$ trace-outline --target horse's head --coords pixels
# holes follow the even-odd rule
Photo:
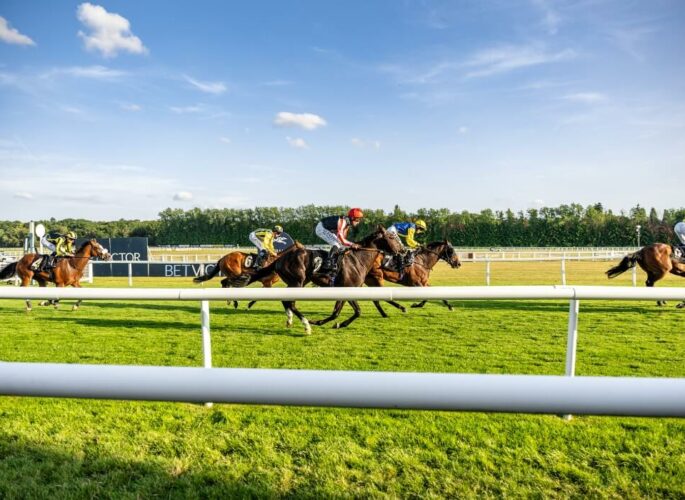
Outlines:
[[[92,239],[87,242],[91,247],[91,256],[103,260],[108,261],[112,259],[112,256],[109,251],[94,239]]]
[[[363,247],[375,248],[388,253],[397,254],[403,250],[403,247],[396,234],[392,232],[388,232],[382,225],[378,225],[375,231],[361,241],[359,244]]]
[[[452,268],[459,268],[461,265],[461,263],[458,255],[449,241],[445,239],[444,242],[444,247],[441,253],[441,258],[447,262]]]
[[[461,264],[459,257],[449,241],[446,238],[445,240],[428,244],[426,248],[438,256],[438,259],[443,260],[453,268],[459,268]]]

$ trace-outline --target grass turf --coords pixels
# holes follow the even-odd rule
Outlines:
[[[0,402],[0,498],[277,497],[481,497],[486,496],[585,497],[685,497],[685,424],[682,420],[576,416],[570,423],[553,416],[217,405],[212,409],[186,404],[1,397]],[[434,302],[404,315],[388,306],[389,319],[380,319],[370,302],[362,304],[363,316],[345,331],[315,328],[312,337],[302,336],[299,323],[287,331],[281,304],[261,302],[250,312],[217,302],[211,304],[213,366],[484,373],[563,374],[568,303],[560,301],[456,301],[454,313]],[[27,315],[20,301],[0,301],[0,360],[9,361],[202,366],[199,304],[190,302],[87,302],[75,313],[66,302],[58,309],[37,307]],[[685,377],[682,312],[645,302],[581,301],[577,375]],[[552,284],[560,282],[559,263],[492,263],[492,284]],[[609,282],[602,275],[609,263],[567,263],[568,284],[630,285],[630,272]],[[484,285],[485,266],[467,263],[458,271],[439,266],[433,284]],[[193,286],[187,279],[135,279],[134,286]],[[313,319],[329,313],[331,303],[302,302],[301,309]],[[127,279],[96,279],[94,286],[126,286]],[[678,286],[685,283],[671,277],[658,286]],[[205,286],[219,286],[215,279]]]

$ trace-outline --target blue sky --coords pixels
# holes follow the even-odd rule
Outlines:
[[[478,211],[484,208],[517,210],[568,203],[601,203],[617,211],[638,204],[659,209],[684,206],[679,180],[685,169],[685,1],[527,1],[229,2],[108,1],[91,3],[59,1],[39,2],[3,0],[0,7],[0,219],[84,217],[93,219],[154,218],[163,208],[285,206],[308,204],[342,204],[391,209],[396,203],[409,210],[425,207]]]

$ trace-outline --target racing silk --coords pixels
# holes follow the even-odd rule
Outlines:
[[[335,234],[340,243],[347,247],[351,246],[353,243],[347,240],[347,236],[351,227],[350,219],[346,216],[330,216],[321,220],[322,227],[327,230]]]
[[[408,247],[413,249],[418,247],[421,245],[415,240],[416,226],[414,223],[408,222],[398,222],[391,225],[396,229],[399,236],[406,240],[404,241]]]
[[[72,256],[74,253],[74,249],[73,242],[62,236],[54,238],[48,238],[48,241],[55,245],[55,251],[57,256]]]
[[[273,246],[277,254],[279,254],[294,245],[295,243],[292,237],[288,234],[282,231],[278,236],[273,238]]]
[[[257,239],[261,242],[265,250],[266,250],[272,255],[276,255],[276,250],[274,247],[274,234],[272,230],[268,229],[261,228],[257,229],[251,233]]]

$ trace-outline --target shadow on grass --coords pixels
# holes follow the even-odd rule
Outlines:
[[[158,463],[127,461],[105,455],[94,446],[78,457],[56,449],[18,442],[15,436],[2,434],[0,438],[0,498],[209,498],[276,498],[279,492],[275,491],[267,478],[257,472],[245,475],[238,479],[228,479],[216,471],[205,472],[167,470]]]
[[[53,321],[61,323],[69,322],[86,327],[117,328],[147,328],[156,329],[163,328],[188,330],[197,331],[200,327],[199,319],[194,323],[187,323],[175,321],[144,320],[131,318],[123,319],[96,318],[70,317],[59,316],[61,317],[52,317],[40,318],[45,321]]]
[[[508,310],[526,312],[536,311],[539,312],[563,312],[568,313],[569,307],[568,302],[557,303],[553,303],[534,301],[527,302],[523,301],[509,301],[505,300],[489,301],[455,301],[450,303],[455,307],[455,312],[462,310],[479,310],[483,309],[492,310]],[[593,304],[594,301],[581,301],[580,309],[586,314],[591,313],[624,313],[658,314],[671,309],[676,310],[675,307],[659,307],[655,304],[648,303],[639,306],[633,305],[618,305],[614,306],[600,305]]]

